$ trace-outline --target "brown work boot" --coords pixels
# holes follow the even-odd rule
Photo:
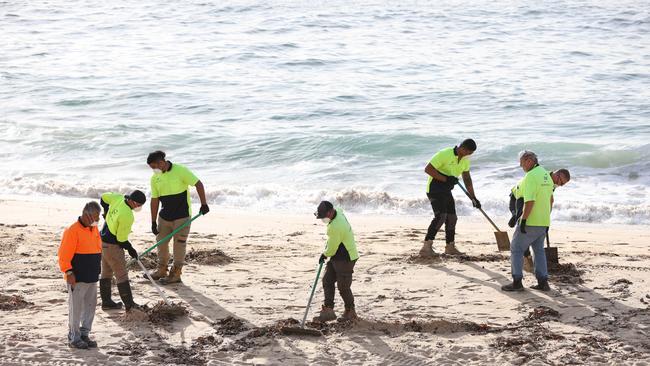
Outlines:
[[[333,309],[333,308],[322,306],[321,312],[320,312],[319,316],[313,318],[314,321],[325,322],[335,320],[337,319],[337,317]]]
[[[157,271],[153,273],[150,273],[152,279],[157,281],[167,276],[168,274],[168,267],[165,265],[159,265]]]
[[[459,251],[456,247],[454,242],[450,242],[452,243],[447,243],[445,249],[445,254],[450,255],[462,255],[463,253]]]
[[[534,263],[532,257],[533,256],[525,256],[524,258],[523,267],[524,271],[531,273],[534,273]]]
[[[182,267],[173,266],[168,276],[160,279],[159,282],[164,285],[182,282],[181,278],[182,268]]]
[[[343,320],[349,321],[353,321],[358,319],[358,317],[355,311],[355,308],[350,308],[352,309],[346,309],[343,314],[341,318]]]
[[[424,241],[423,242],[423,247],[420,249],[419,254],[422,257],[431,257],[435,255],[435,253],[432,247],[434,241],[430,240],[426,240]]]

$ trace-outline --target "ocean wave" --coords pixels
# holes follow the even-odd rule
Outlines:
[[[346,211],[358,214],[405,215],[432,215],[431,206],[424,193],[419,197],[407,197],[379,190],[356,188],[337,190],[298,190],[283,186],[262,186],[258,185],[211,188],[209,184],[206,193],[208,202],[217,206],[248,211],[285,210],[297,213],[311,213],[321,200],[329,200]],[[585,201],[566,200],[562,202],[556,201],[553,212],[553,220],[564,222],[650,224],[650,205],[644,203],[638,204],[622,204],[600,203]],[[4,189],[3,194],[15,194],[29,196],[34,200],[36,194],[50,196],[99,198],[103,192],[115,192],[128,193],[134,189],[141,189],[149,195],[148,186],[133,184],[105,184],[101,183],[75,184],[52,180],[41,181],[27,178],[0,181]],[[481,196],[482,207],[500,226],[504,226],[510,216],[507,195],[498,194]],[[453,190],[459,216],[476,216],[480,215],[465,196],[458,190]],[[191,195],[195,203],[199,201],[195,191],[191,189]]]

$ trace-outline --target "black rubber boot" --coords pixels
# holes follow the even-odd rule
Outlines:
[[[129,280],[117,284],[118,291],[127,311],[133,308],[138,308],[141,306],[134,302],[130,285]]]
[[[520,279],[518,280],[513,280],[512,284],[502,286],[501,289],[504,291],[512,292],[515,291],[519,292],[520,291],[524,291],[524,288],[522,284],[522,280]]]
[[[543,291],[550,291],[550,287],[547,279],[543,279],[543,280],[538,279],[538,284],[530,287],[533,289]]]
[[[100,295],[102,302],[102,310],[107,310],[122,309],[122,302],[114,302],[111,298],[111,279],[100,279],[99,282],[100,291]]]

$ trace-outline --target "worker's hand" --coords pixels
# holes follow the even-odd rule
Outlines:
[[[327,258],[324,254],[321,254],[320,258],[319,259],[319,264],[323,264]]]
[[[475,197],[472,200],[472,204],[475,208],[479,209],[481,208],[481,204],[479,200]]]
[[[526,232],[525,227],[526,229],[526,219],[521,219],[520,224],[520,232],[525,234]]]
[[[66,273],[66,282],[72,287],[74,287],[76,284],[76,278],[74,274],[75,273]]]
[[[135,250],[129,241],[127,241],[120,244],[119,244],[122,249],[126,250],[133,259],[137,259],[138,257],[137,251]]]
[[[157,223],[154,221],[153,221],[151,226],[151,230],[154,235],[158,235],[159,233],[159,231],[157,227]]]
[[[451,176],[447,176],[447,180],[446,180],[449,186],[452,187],[459,183],[459,181],[457,177]]]
[[[209,206],[206,204],[202,204],[200,208],[200,212],[202,215],[206,215],[210,210],[209,211]]]

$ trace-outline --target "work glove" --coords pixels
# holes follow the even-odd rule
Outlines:
[[[154,221],[151,226],[151,230],[154,235],[158,235],[159,233],[159,231],[157,227],[157,223]]]
[[[526,219],[521,219],[520,224],[520,232],[525,234],[526,232],[525,227],[526,229]]]
[[[319,259],[319,264],[323,264],[327,258],[324,254],[321,254],[320,258]]]
[[[200,208],[200,212],[202,215],[206,215],[210,210],[209,211],[209,206],[206,204],[202,204]]]
[[[138,258],[138,254],[136,250],[134,249],[129,241],[127,241],[119,244],[122,249],[127,250],[127,251],[131,257],[131,258],[136,259]]]
[[[472,204],[475,208],[479,209],[481,208],[481,204],[479,200],[478,199],[474,197],[472,200]]]

